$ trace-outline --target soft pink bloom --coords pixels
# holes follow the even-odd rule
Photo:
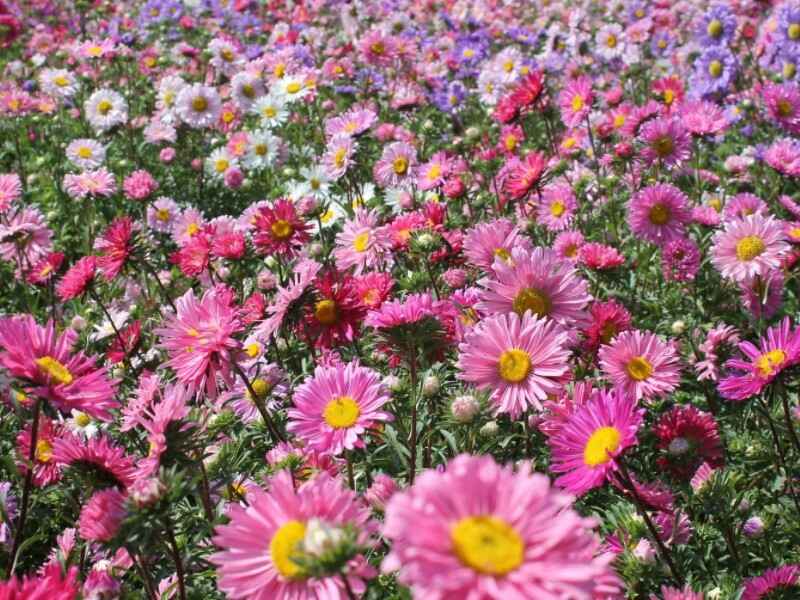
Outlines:
[[[546,476],[532,472],[530,464],[524,463],[516,469],[500,466],[490,457],[461,455],[451,460],[443,472],[430,470],[423,473],[409,490],[396,493],[388,503],[383,533],[391,542],[391,549],[381,568],[386,572],[398,571],[398,581],[411,587],[414,598],[437,600],[489,600],[563,598],[586,600],[600,598],[601,584],[613,576],[610,554],[599,554],[599,541],[593,531],[596,521],[582,517],[572,509],[570,496],[552,488]]]
[[[379,373],[350,361],[346,366],[317,367],[313,375],[297,388],[293,395],[294,408],[289,410],[287,430],[293,433],[317,450],[335,455],[341,454],[345,450],[365,447],[362,438],[366,431],[381,422],[393,420],[392,414],[380,410],[390,399]]]
[[[561,113],[562,122],[569,128],[576,127],[583,123],[591,110],[592,104],[594,98],[591,79],[585,76],[569,81],[562,90],[559,95],[558,101]]]
[[[0,174],[0,214],[8,211],[12,204],[20,199],[22,195],[22,186],[20,178],[16,173],[8,173],[4,174]]]
[[[532,249],[530,241],[516,225],[506,218],[501,218],[496,220],[475,224],[468,230],[463,242],[464,254],[471,265],[487,270],[491,269],[496,257],[510,258],[512,248],[520,246],[528,250]]]
[[[381,187],[399,187],[407,183],[411,183],[417,166],[417,157],[415,148],[406,142],[395,142],[385,147],[381,157],[375,164],[373,168],[373,175],[376,183]]]
[[[113,174],[104,167],[99,168],[101,169],[86,171],[79,174],[69,174],[65,175],[63,185],[69,196],[74,199],[81,199],[91,196],[96,196],[109,197],[115,193],[116,189],[116,183]]]
[[[78,532],[84,540],[98,542],[109,542],[114,538],[122,521],[126,517],[125,500],[124,494],[115,488],[108,488],[94,493],[82,508],[78,523]]]
[[[149,197],[158,187],[158,183],[147,170],[138,170],[126,177],[123,183],[123,189],[126,195],[130,199],[139,200],[143,200]]]
[[[599,351],[600,367],[616,388],[638,400],[642,398],[651,398],[664,395],[676,389],[680,381],[679,357],[673,345],[662,342],[654,333],[637,330],[631,330],[620,333],[607,345],[601,346]]]
[[[577,202],[574,194],[570,186],[564,185],[552,185],[546,187],[542,190],[541,201],[538,205],[537,214],[537,222],[551,231],[560,231],[565,229],[570,226],[577,207]]]
[[[542,409],[542,403],[548,396],[558,394],[569,372],[569,351],[567,347],[568,335],[553,321],[525,311],[521,317],[513,312],[494,316],[480,322],[466,334],[464,341],[459,346],[458,367],[460,371],[459,378],[491,392],[490,401],[498,414],[506,413],[516,419],[529,408]]]
[[[742,219],[730,221],[725,224],[725,229],[714,234],[711,255],[711,261],[724,277],[736,281],[741,281],[756,276],[766,276],[772,271],[780,268],[782,260],[790,249],[785,240],[785,233],[781,222],[772,217],[753,214]]]
[[[368,211],[364,209],[359,209],[353,218],[345,221],[341,232],[336,235],[336,245],[333,253],[339,270],[345,270],[353,266],[355,275],[361,274],[365,269],[370,270],[381,269],[391,264],[392,239],[389,231],[378,225],[378,211]]]

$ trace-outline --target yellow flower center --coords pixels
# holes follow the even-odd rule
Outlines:
[[[647,379],[652,375],[653,367],[651,363],[643,356],[638,356],[631,359],[626,366],[626,371],[631,378],[636,381],[643,381]]]
[[[258,343],[254,342],[245,347],[245,351],[247,355],[251,358],[255,358],[259,356],[261,352],[261,347]]]
[[[662,50],[663,50],[667,47],[668,43],[666,39],[662,38],[660,39],[659,39],[657,43],[657,47]]]
[[[441,166],[438,164],[433,164],[430,168],[428,172],[427,177],[428,181],[434,181],[441,176]]]
[[[80,427],[84,428],[88,426],[91,422],[91,418],[87,414],[82,412],[78,412],[74,418],[74,422]]]
[[[600,338],[602,342],[608,344],[614,337],[617,333],[617,328],[615,324],[611,322],[608,322],[601,327],[600,332]]]
[[[155,210],[155,215],[156,219],[162,222],[167,222],[170,217],[170,213],[168,209],[163,208]]]
[[[708,24],[707,29],[707,33],[710,37],[714,38],[718,38],[722,35],[723,31],[723,24],[717,19],[712,19]]]
[[[563,215],[566,209],[565,204],[560,200],[555,200],[550,206],[550,211],[552,216],[557,218]]]
[[[316,318],[322,325],[332,325],[337,322],[338,316],[338,310],[335,301],[327,299],[316,302],[314,312]]]
[[[463,564],[482,574],[498,576],[503,576],[518,568],[523,563],[525,547],[522,537],[512,526],[502,519],[492,516],[473,516],[461,519],[452,527],[451,537],[455,553]]]
[[[614,427],[606,426],[598,429],[594,431],[588,440],[584,449],[584,463],[588,466],[593,467],[608,462],[612,458],[611,454],[617,450],[619,446],[621,438],[621,434],[619,430]]]
[[[222,119],[224,123],[229,124],[234,121],[236,114],[232,111],[227,110],[222,113]]]
[[[68,78],[63,75],[59,75],[55,77],[54,76],[53,81],[57,86],[61,87],[65,87],[69,85],[69,81]]]
[[[225,48],[220,51],[220,56],[227,62],[231,62],[233,61],[235,57],[234,53],[231,49],[227,48]]]
[[[85,146],[81,146],[78,150],[77,153],[80,158],[87,159],[92,157],[92,151],[89,147]]]
[[[783,117],[787,117],[791,115],[793,111],[792,110],[792,104],[786,99],[780,99],[777,103],[777,111],[779,115]]]
[[[334,155],[334,163],[337,168],[341,168],[344,166],[346,154],[346,148],[342,147],[337,149]]]
[[[277,110],[274,106],[268,105],[269,106],[265,106],[262,110],[262,113],[265,117],[270,118],[274,118],[277,114]]]
[[[744,262],[748,262],[754,259],[763,253],[766,248],[764,241],[757,235],[743,237],[736,245],[736,254],[738,259]]]
[[[301,90],[302,86],[300,83],[296,82],[290,82],[286,87],[286,91],[291,94],[295,94],[299,92]]]
[[[267,396],[271,389],[271,384],[267,381],[262,378],[256,378],[251,382],[251,386],[256,395],[258,399],[263,399]],[[253,401],[252,395],[249,389],[246,392],[246,396],[248,400]]]
[[[572,111],[576,112],[580,111],[584,106],[584,101],[581,96],[576,94],[573,98],[571,102]]]
[[[674,148],[674,144],[672,138],[665,135],[657,138],[652,144],[652,146],[659,158],[665,158],[669,156],[672,152]]]
[[[528,310],[540,317],[547,316],[550,312],[552,307],[550,299],[544,292],[532,287],[520,289],[513,302],[513,310],[521,316]]]
[[[761,355],[756,361],[756,368],[763,377],[768,377],[774,374],[778,368],[785,362],[786,358],[785,352],[779,349],[775,349]]]
[[[502,259],[507,262],[510,262],[511,256],[507,249],[502,247],[498,247],[493,252],[494,256],[498,257]]]
[[[615,48],[617,45],[617,37],[612,34],[611,34],[607,37],[606,42],[606,44],[608,48]]]
[[[59,384],[67,385],[73,382],[73,376],[66,366],[51,356],[45,356],[39,358],[35,361],[39,368],[53,380]]]
[[[655,225],[665,225],[669,220],[671,215],[669,207],[661,203],[657,203],[650,208],[648,215],[648,217],[651,223]]]
[[[107,100],[101,100],[97,106],[97,110],[101,115],[105,115],[111,110],[113,106],[111,102]]]
[[[152,56],[148,56],[144,58],[144,63],[146,67],[150,68],[154,67],[157,63],[156,57]]]
[[[398,175],[402,175],[405,174],[408,168],[408,160],[404,157],[400,156],[395,158],[392,164],[394,172]]]
[[[666,89],[663,93],[663,99],[665,104],[670,105],[671,105],[675,98],[675,93],[674,91],[670,89]]]
[[[528,375],[531,369],[531,364],[530,355],[524,350],[514,348],[504,351],[499,358],[498,369],[500,377],[507,382],[512,383],[518,383],[524,380]]]
[[[286,65],[283,63],[279,63],[274,67],[273,72],[276,77],[280,78],[284,76],[286,71]]]
[[[202,96],[198,96],[193,99],[191,103],[192,109],[196,112],[201,112],[205,111],[208,107],[208,102],[206,98]]]
[[[53,447],[47,440],[41,439],[37,441],[35,452],[35,457],[37,461],[45,463],[51,461]]]
[[[800,24],[793,23],[787,28],[788,37],[793,40],[796,40],[800,38]]]
[[[626,122],[626,118],[624,114],[622,113],[618,113],[614,118],[614,122],[613,120],[614,127],[618,129],[622,127],[625,123]]]
[[[723,67],[722,63],[718,60],[714,60],[709,63],[708,72],[712,77],[716,78],[720,77],[723,71]]]
[[[715,197],[708,200],[707,204],[713,208],[716,212],[720,212],[722,208],[722,202],[720,198],[716,197]]]
[[[510,60],[508,60],[503,64],[503,68],[506,73],[509,73],[513,71],[514,67],[514,62]]]
[[[303,578],[305,574],[302,567],[291,558],[297,556],[299,548],[305,536],[306,530],[306,525],[300,521],[290,520],[285,523],[276,531],[271,540],[269,549],[271,561],[280,574],[287,579],[296,579]]]
[[[788,61],[783,63],[782,69],[782,73],[784,78],[789,79],[794,77],[796,73],[797,68],[795,63]]]
[[[88,56],[95,57],[100,57],[102,54],[102,48],[99,46],[95,45],[88,48],[87,51]]]
[[[344,429],[353,426],[357,421],[361,413],[359,406],[353,398],[348,396],[340,396],[329,401],[323,412],[323,417],[326,423],[331,427],[335,429]]]
[[[224,173],[228,169],[230,164],[228,160],[224,158],[220,158],[215,161],[214,166],[216,173]]]
[[[187,227],[186,231],[189,236],[193,236],[198,233],[199,229],[199,226],[195,223],[190,223]]]
[[[512,135],[508,135],[505,139],[504,145],[507,151],[512,152],[514,151],[517,145],[518,141],[516,136]]]
[[[281,219],[275,221],[271,226],[271,231],[274,237],[279,240],[283,240],[288,238],[292,235],[293,231],[293,227],[291,223],[285,220]]]
[[[360,253],[365,251],[367,249],[370,239],[370,235],[368,230],[357,235],[354,240],[352,245],[354,250]]]
[[[371,51],[375,54],[382,55],[385,51],[385,47],[384,43],[380,41],[375,41],[377,42],[372,43],[370,47]]]

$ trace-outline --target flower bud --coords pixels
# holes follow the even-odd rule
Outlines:
[[[496,436],[499,431],[499,427],[497,422],[493,420],[494,421],[490,421],[483,425],[479,431],[480,435],[487,437],[492,437]]]
[[[474,396],[470,395],[461,395],[453,399],[450,408],[452,416],[457,422],[465,424],[471,422],[478,413],[480,409],[480,404]],[[481,431],[483,435],[483,428]]]
[[[439,378],[436,375],[432,374],[425,377],[423,381],[422,388],[422,393],[425,397],[429,397],[433,396],[437,394],[441,387]]]
[[[376,510],[383,511],[387,502],[396,491],[398,486],[392,477],[381,473],[376,476],[373,483],[365,493],[364,498],[371,507]]]

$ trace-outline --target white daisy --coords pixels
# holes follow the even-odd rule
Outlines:
[[[243,164],[249,169],[257,170],[269,166],[273,164],[278,154],[279,144],[279,139],[274,136],[267,130],[258,130],[250,134],[248,149],[243,159]]]
[[[118,125],[126,123],[128,118],[128,106],[126,101],[122,95],[112,90],[104,88],[96,91],[88,98],[84,104],[84,113],[91,126],[97,131],[104,132]]]
[[[43,69],[39,76],[39,84],[43,92],[53,97],[60,98],[71,98],[77,93],[79,86],[77,79],[71,72],[65,69]]]
[[[221,147],[214,150],[205,162],[206,172],[212,177],[218,179],[223,179],[226,171],[231,167],[238,166],[238,162],[236,158],[230,154],[226,147]]]
[[[262,126],[273,127],[280,125],[287,120],[289,113],[287,106],[287,102],[285,98],[275,93],[269,93],[258,98],[252,106],[251,111],[260,117]]]
[[[182,121],[193,128],[206,128],[215,124],[219,118],[221,111],[221,99],[215,88],[197,83],[182,89],[177,96],[175,110]]]
[[[238,107],[244,111],[249,110],[257,99],[264,94],[264,89],[262,81],[258,75],[245,71],[235,74],[231,81],[231,94]]]
[[[106,150],[104,146],[96,140],[88,138],[83,138],[72,141],[66,148],[66,156],[74,165],[84,170],[91,169],[95,169],[104,163],[106,154]]]
[[[166,76],[159,82],[158,87],[156,103],[156,107],[161,113],[161,117],[163,121],[171,122],[176,119],[175,109],[175,105],[178,94],[187,86],[186,82],[178,76]]]

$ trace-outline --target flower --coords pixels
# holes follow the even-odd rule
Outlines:
[[[644,144],[642,151],[642,157],[650,164],[657,162],[668,167],[679,165],[688,159],[691,153],[691,139],[688,132],[679,119],[673,118],[659,118],[647,122],[640,128],[640,137]]]
[[[651,398],[671,392],[678,386],[680,380],[679,357],[673,345],[662,342],[654,333],[638,330],[631,330],[620,333],[607,345],[601,346],[599,351],[600,367],[617,389],[634,397],[637,401],[642,398]]]
[[[644,188],[632,197],[628,207],[628,221],[632,232],[639,237],[661,246],[683,237],[686,225],[691,221],[691,214],[687,197],[677,188],[668,184],[659,184]]]
[[[88,541],[103,542],[109,542],[114,538],[123,520],[128,515],[125,506],[125,495],[115,488],[107,488],[94,493],[82,508],[80,514],[78,522],[78,531],[81,537]]]
[[[560,108],[562,121],[567,128],[577,127],[584,121],[589,114],[594,98],[591,79],[586,76],[571,80],[567,83],[559,94],[558,102]]]
[[[477,282],[484,289],[476,309],[488,314],[513,313],[522,316],[527,310],[540,317],[548,317],[568,329],[587,320],[587,304],[591,300],[586,282],[580,277],[572,264],[559,258],[552,249],[537,247],[529,251],[519,246],[511,249],[510,260],[496,259],[493,266],[493,274]]]
[[[577,202],[571,187],[566,185],[554,185],[546,187],[542,190],[542,198],[537,210],[537,221],[551,231],[560,231],[569,227],[571,223],[577,207]]]
[[[699,96],[710,96],[725,93],[736,76],[738,66],[736,57],[726,46],[711,46],[704,50],[694,63],[694,71],[691,81],[691,86]]]
[[[135,200],[145,200],[155,192],[158,187],[158,183],[147,170],[139,169],[130,174],[123,182],[123,190],[128,198]]]
[[[603,344],[609,344],[618,334],[631,328],[631,314],[624,306],[614,300],[610,300],[606,302],[595,302],[591,305],[590,312],[592,321],[586,332],[586,345],[590,350],[595,351]]]
[[[147,225],[152,229],[159,232],[164,233],[170,232],[175,221],[180,211],[179,207],[173,199],[165,196],[159,196],[147,209]]]
[[[717,429],[717,425],[712,415],[699,410],[693,406],[682,406],[678,405],[662,415],[654,426],[653,431],[658,441],[658,447],[663,453],[658,459],[659,466],[671,472],[674,476],[686,479],[690,478],[701,464],[705,462],[712,468],[720,467],[724,464],[722,443]]]
[[[215,289],[207,290],[199,300],[195,295],[192,289],[176,300],[176,314],[166,317],[163,326],[154,331],[161,339],[161,344],[171,356],[166,364],[175,370],[179,381],[197,391],[204,389],[212,398],[216,398],[218,374],[227,384],[232,384],[231,363],[235,361],[241,343],[232,337],[242,329],[235,307],[229,303],[229,298]]]
[[[258,363],[246,371],[252,388],[262,402],[271,399],[271,405],[277,406],[276,400],[287,396],[289,389],[286,373],[277,365],[273,363]],[[244,382],[238,382],[234,389],[230,392],[220,396],[219,401],[221,405],[229,402],[234,412],[246,423],[254,422],[261,418],[255,400]]]
[[[756,213],[743,218],[727,222],[723,230],[714,234],[710,260],[724,277],[738,282],[756,276],[764,277],[781,266],[781,261],[789,250],[789,246],[785,240],[785,233],[781,223],[770,216],[763,216]]]
[[[110,410],[118,406],[115,387],[117,382],[109,379],[105,368],[96,366],[94,358],[87,357],[83,352],[72,352],[79,335],[69,328],[57,337],[54,323],[50,321],[43,327],[37,324],[32,315],[20,315],[0,319],[0,364],[13,376],[26,382],[31,387],[25,389],[31,394],[49,401],[58,409],[68,414],[74,408],[102,421],[111,421]]]
[[[9,209],[13,203],[19,200],[22,196],[22,184],[19,176],[15,173],[0,174],[0,213],[3,213]]]
[[[263,254],[275,254],[287,256],[293,256],[305,242],[310,239],[308,224],[304,222],[298,214],[294,204],[288,199],[282,198],[277,200],[270,206],[261,207],[255,215],[253,241],[257,249]]]
[[[215,88],[198,83],[186,85],[178,92],[175,102],[175,110],[180,119],[186,124],[193,128],[207,128],[213,126],[218,120],[221,113],[221,99]]]
[[[499,600],[510,598],[595,598],[603,579],[612,575],[609,565],[610,556],[599,554],[599,542],[593,531],[594,521],[582,517],[571,508],[571,497],[551,487],[546,476],[534,472],[526,462],[516,470],[498,465],[492,457],[460,455],[450,461],[444,471],[430,470],[419,476],[412,488],[394,494],[387,504],[383,535],[391,541],[391,548],[382,565],[384,572],[399,570],[398,581],[411,587],[414,597],[453,600],[468,598]]]
[[[63,425],[45,416],[41,416],[37,433],[37,441],[34,449],[33,464],[33,484],[42,487],[57,482],[62,476],[61,465],[53,459],[53,447],[58,438],[64,434],[65,430]],[[16,440],[17,460],[17,466],[23,475],[27,475],[32,438],[32,423],[28,423],[17,436]]]
[[[351,342],[355,339],[366,310],[358,297],[354,278],[349,275],[340,274],[334,270],[327,270],[314,281],[315,301],[307,307],[304,316],[303,333],[316,347],[329,348],[342,343]]]
[[[790,564],[771,569],[768,569],[758,576],[749,578],[745,580],[741,596],[741,600],[766,600],[774,590],[785,590],[791,587],[796,587],[800,581],[800,565],[796,564]]]
[[[464,253],[469,263],[485,270],[489,270],[492,266],[496,257],[510,259],[512,249],[516,246],[521,246],[528,250],[532,247],[530,242],[516,225],[506,218],[502,218],[473,225],[468,231],[464,239]]]
[[[736,16],[726,4],[715,4],[702,16],[697,25],[697,36],[702,46],[725,46],[731,42],[736,32],[737,24]]]
[[[106,279],[110,281],[117,277],[124,266],[132,251],[131,236],[137,226],[131,217],[122,217],[114,220],[102,235],[95,241],[94,248],[102,253],[96,260],[96,266]]]
[[[113,174],[104,167],[94,170],[88,170],[78,174],[66,174],[63,183],[65,189],[70,197],[74,199],[81,199],[91,196],[111,197],[116,190],[116,183]]]
[[[670,281],[686,282],[694,280],[696,274],[699,270],[702,256],[699,248],[695,242],[688,238],[678,238],[667,243],[662,249],[661,255],[662,273],[665,280]]]
[[[67,158],[75,165],[79,168],[85,170],[98,168],[103,164],[106,154],[106,149],[102,144],[93,139],[82,138],[73,141],[67,146],[66,151]]]
[[[738,344],[738,349],[745,356],[728,360],[724,365],[730,372],[718,383],[718,389],[721,395],[729,400],[742,401],[760,393],[784,370],[800,361],[800,333],[796,330],[792,330],[790,318],[786,317],[780,324],[769,328],[756,346],[750,342],[744,340]]]
[[[507,175],[503,183],[503,191],[509,195],[512,199],[520,199],[526,196],[539,182],[546,167],[546,157],[540,152],[529,152],[524,158],[512,157],[503,168],[507,170]]]
[[[33,600],[45,599],[50,600],[76,600],[80,591],[80,583],[78,579],[78,566],[71,566],[64,575],[62,571],[62,567],[59,563],[55,562],[44,566],[38,575],[28,575],[20,580],[14,575],[7,581],[0,581],[0,597],[10,600],[20,599]],[[7,15],[0,15],[1,18]]]
[[[393,420],[392,415],[380,410],[390,399],[378,373],[350,361],[346,366],[317,367],[313,375],[297,388],[293,395],[294,408],[289,410],[287,430],[294,433],[313,448],[322,452],[338,455],[344,451],[365,447],[361,437],[366,431],[379,423]]]
[[[86,118],[94,129],[99,132],[104,132],[118,125],[126,123],[128,118],[128,106],[126,101],[122,95],[112,90],[106,89],[98,89],[88,98],[84,104],[84,112]]]
[[[218,588],[232,599],[256,598],[286,600],[293,598],[322,597],[331,600],[346,600],[348,596],[341,576],[311,576],[299,561],[303,554],[303,544],[310,520],[318,519],[332,527],[353,527],[358,533],[358,541],[363,545],[376,528],[368,509],[358,501],[354,493],[344,488],[340,481],[323,472],[297,488],[288,471],[282,471],[269,480],[269,492],[255,486],[248,489],[246,507],[233,502],[228,505],[229,523],[216,528],[213,541],[221,550],[210,557],[211,562],[218,566]],[[374,576],[374,572],[359,555],[348,562],[347,582],[353,592],[360,595],[366,590],[364,579]]]
[[[619,391],[598,391],[587,401],[578,407],[555,434],[548,439],[552,457],[549,470],[561,474],[555,484],[576,495],[582,495],[591,489],[601,486],[618,467],[616,460],[626,448],[637,444],[637,432],[642,422],[644,410],[636,408],[637,399],[634,395]]]
[[[83,295],[92,284],[96,274],[97,256],[89,255],[78,260],[67,272],[59,282],[56,290],[59,297],[63,302]]]
[[[385,147],[381,157],[375,164],[373,168],[373,175],[376,183],[381,187],[387,188],[398,187],[413,181],[417,163],[417,157],[415,148],[406,142],[398,141]]]
[[[287,286],[278,288],[273,303],[266,307],[266,312],[270,316],[259,324],[256,330],[256,336],[267,340],[279,330],[290,310],[303,295],[322,267],[319,263],[311,260],[304,260],[295,265],[294,275]]]
[[[86,440],[79,436],[71,433],[59,437],[52,445],[52,460],[63,467],[70,466],[81,466],[90,468],[97,475],[106,482],[123,489],[133,484],[135,477],[134,459],[126,454],[125,449],[116,445],[105,435],[96,436]]]
[[[384,266],[391,261],[390,254],[392,243],[391,234],[384,228],[378,226],[378,215],[376,211],[368,211],[364,209],[359,209],[352,220],[347,220],[344,224],[341,232],[337,234],[334,255],[339,269],[344,270],[354,266],[354,274],[359,275],[366,269],[376,269]]]
[[[497,413],[507,413],[513,418],[517,418],[530,407],[540,410],[546,397],[558,393],[569,371],[567,341],[567,333],[552,320],[527,311],[521,316],[515,313],[499,314],[482,321],[466,334],[464,341],[459,346],[458,367],[460,371],[459,378],[491,392],[490,399]]]

